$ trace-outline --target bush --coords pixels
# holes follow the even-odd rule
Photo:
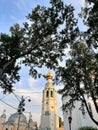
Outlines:
[[[87,127],[82,127],[77,130],[98,130],[97,128],[86,126]]]

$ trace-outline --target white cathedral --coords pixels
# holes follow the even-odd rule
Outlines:
[[[26,116],[22,113],[20,114],[17,112],[10,115],[8,119],[7,118],[5,113],[5,109],[3,113],[0,117],[0,130],[38,130],[37,123],[38,122],[34,122],[32,119],[32,116],[30,112],[30,114],[28,122]]]
[[[77,130],[82,127],[87,127],[85,126],[90,127],[97,128],[98,130],[98,127],[90,118],[86,110],[85,114],[84,115],[80,109],[81,103],[80,102],[76,102],[75,105],[75,109],[73,109],[70,113],[70,109],[69,111],[65,111],[63,112],[64,122],[64,130],[68,130],[72,129],[73,130]],[[89,105],[90,105],[90,108],[93,113],[93,117],[98,121],[98,114],[95,109],[94,105],[91,99],[92,98],[88,98],[87,100]],[[68,100],[68,96],[67,98],[63,98],[62,100],[62,104],[65,104]],[[71,117],[71,122],[69,125],[69,119],[67,118]]]

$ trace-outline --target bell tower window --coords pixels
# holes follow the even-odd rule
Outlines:
[[[49,95],[49,91],[46,91],[46,96],[48,99]]]
[[[53,91],[51,91],[51,97],[53,97]]]

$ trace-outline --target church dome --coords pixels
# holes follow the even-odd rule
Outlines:
[[[2,116],[1,114],[0,118],[6,118],[6,113],[5,115],[6,110],[4,110]]]
[[[3,113],[0,118],[6,118],[6,114]]]
[[[18,112],[13,114],[8,118],[8,121],[6,122],[13,123],[17,123],[19,118],[19,113]],[[27,120],[24,114],[22,113],[20,116],[20,122],[23,123],[27,123]]]
[[[49,71],[47,75],[45,76],[49,79],[52,79],[53,78],[53,74]]]

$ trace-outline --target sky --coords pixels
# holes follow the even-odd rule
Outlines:
[[[17,83],[15,84],[14,89],[14,94],[11,94],[3,95],[1,89],[0,98],[0,116],[3,112],[5,108],[6,110],[7,117],[17,111],[17,109],[19,102],[16,97],[22,98],[20,97],[23,96],[24,96],[26,101],[25,108],[26,113],[25,113],[27,117],[29,117],[29,113],[31,112],[33,120],[38,122],[38,124],[40,124],[40,120],[42,104],[42,90],[44,89],[46,82],[47,81],[43,78],[34,80],[31,76],[29,76],[28,70],[29,69],[24,66],[22,66],[22,70],[20,70],[20,72],[21,80]],[[16,23],[19,23],[20,25],[27,20],[26,17],[32,10],[37,4],[48,6],[48,0],[0,0],[0,32],[9,34],[9,30],[11,26],[12,26]],[[84,5],[84,0],[63,0],[67,2],[66,3],[74,5],[75,9],[76,9],[76,13],[78,13],[83,5]],[[60,116],[62,117],[61,104],[62,106],[61,98],[60,94],[59,96],[58,94],[58,111]],[[46,68],[42,68],[41,71],[42,73],[47,74],[48,70]],[[54,85],[56,90],[57,90],[63,87],[64,86],[58,86]],[[80,20],[79,24],[82,29],[84,29],[83,25],[82,27],[82,23]],[[31,98],[31,102],[29,102],[27,101],[29,97]]]

